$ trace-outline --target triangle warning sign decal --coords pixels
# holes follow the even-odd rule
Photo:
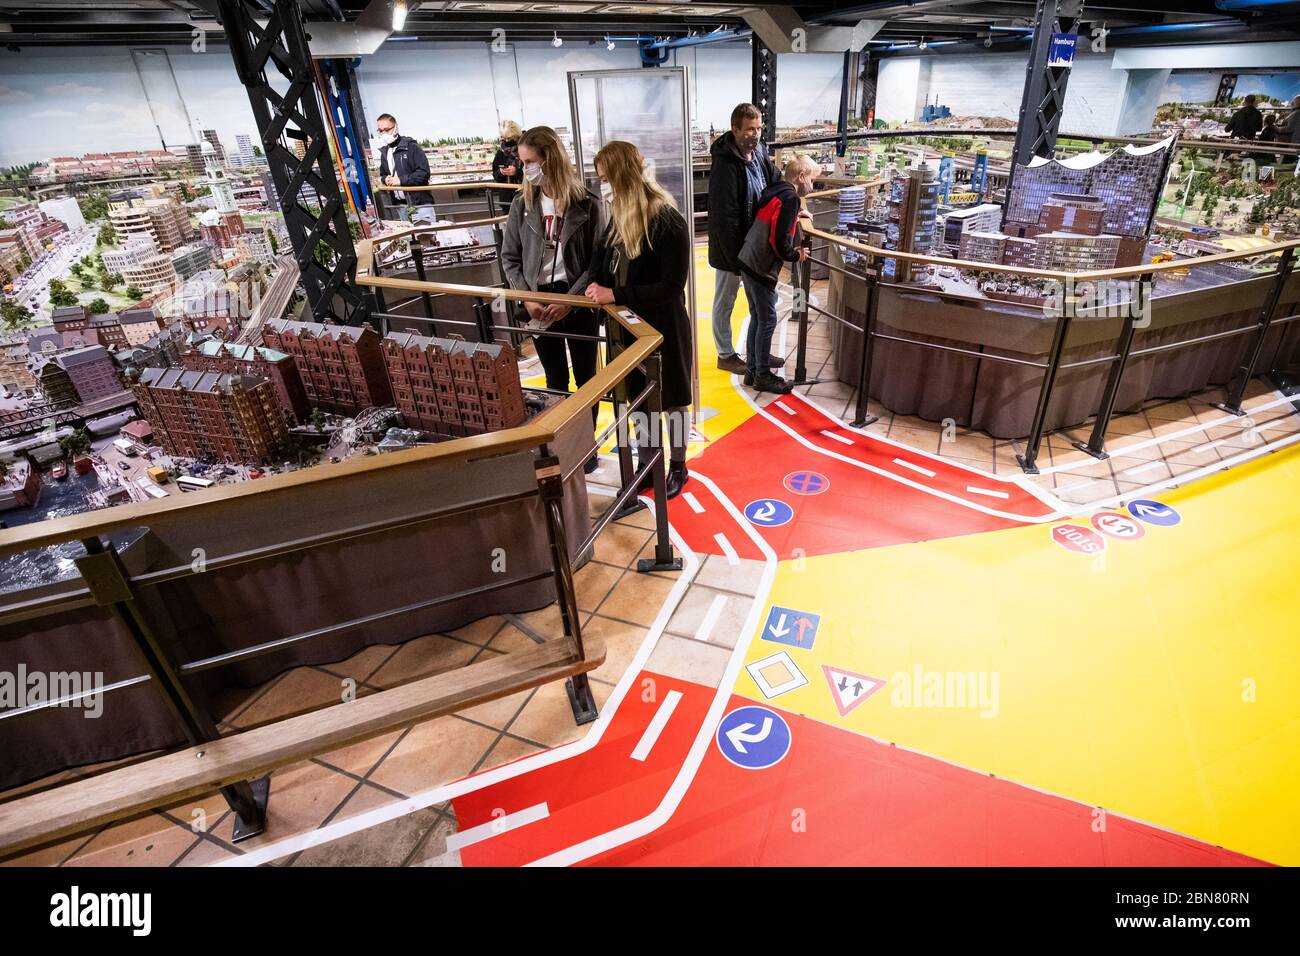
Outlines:
[[[887,683],[884,680],[823,664],[822,669],[827,681],[832,697],[841,716],[846,716],[853,710]]]

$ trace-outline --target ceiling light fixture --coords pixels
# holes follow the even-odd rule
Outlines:
[[[559,37],[557,31],[553,35],[552,45],[557,48],[561,47],[563,44],[563,40]]]
[[[611,51],[615,50],[616,46],[615,42],[607,36],[606,41],[607,50]]]
[[[392,14],[392,26],[393,30],[398,31],[403,30],[408,11],[407,3],[403,0],[394,0]]]

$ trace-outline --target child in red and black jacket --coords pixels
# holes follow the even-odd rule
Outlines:
[[[751,316],[747,340],[747,369],[743,382],[761,392],[788,394],[793,387],[781,377],[771,372],[759,358],[769,355],[776,324],[777,282],[783,263],[807,260],[808,252],[795,244],[795,234],[801,214],[801,198],[811,192],[820,168],[810,157],[799,155],[785,163],[783,178],[765,189],[756,205],[756,215],[739,255],[743,283],[749,303]]]

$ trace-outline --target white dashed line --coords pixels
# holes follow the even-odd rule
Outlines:
[[[822,429],[819,434],[845,444],[851,445],[855,443],[853,440]]]
[[[727,601],[726,595],[716,593],[694,636],[697,641],[709,642],[713,630]]]
[[[699,502],[697,498],[690,491],[683,491],[681,496],[695,514],[699,514],[704,513],[705,509]]]
[[[491,837],[549,817],[549,809],[547,804],[543,802],[532,807],[496,818],[488,822],[448,836],[446,841],[447,851],[459,850],[466,846],[480,842]]]
[[[795,416],[797,412],[779,400],[772,403],[790,416]]]
[[[631,754],[631,759],[644,762],[660,736],[682,696],[681,692],[671,689],[665,696],[651,721]]]
[[[1208,442],[1193,448],[1192,452],[1196,454],[1203,454],[1217,447],[1224,442],[1223,438],[1215,441]]]
[[[735,566],[739,565],[739,555],[723,533],[719,532],[714,535],[714,539],[727,558],[729,565]]]
[[[1009,499],[1009,493],[1000,491],[990,490],[968,485],[966,489],[969,493],[978,494],[996,498]]]
[[[935,472],[899,458],[894,458],[893,463],[912,470],[925,476],[932,478],[936,476]]]

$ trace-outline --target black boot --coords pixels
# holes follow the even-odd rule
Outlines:
[[[681,461],[671,461],[666,480],[666,498],[671,499],[679,495],[689,478],[689,474],[685,460]]]

